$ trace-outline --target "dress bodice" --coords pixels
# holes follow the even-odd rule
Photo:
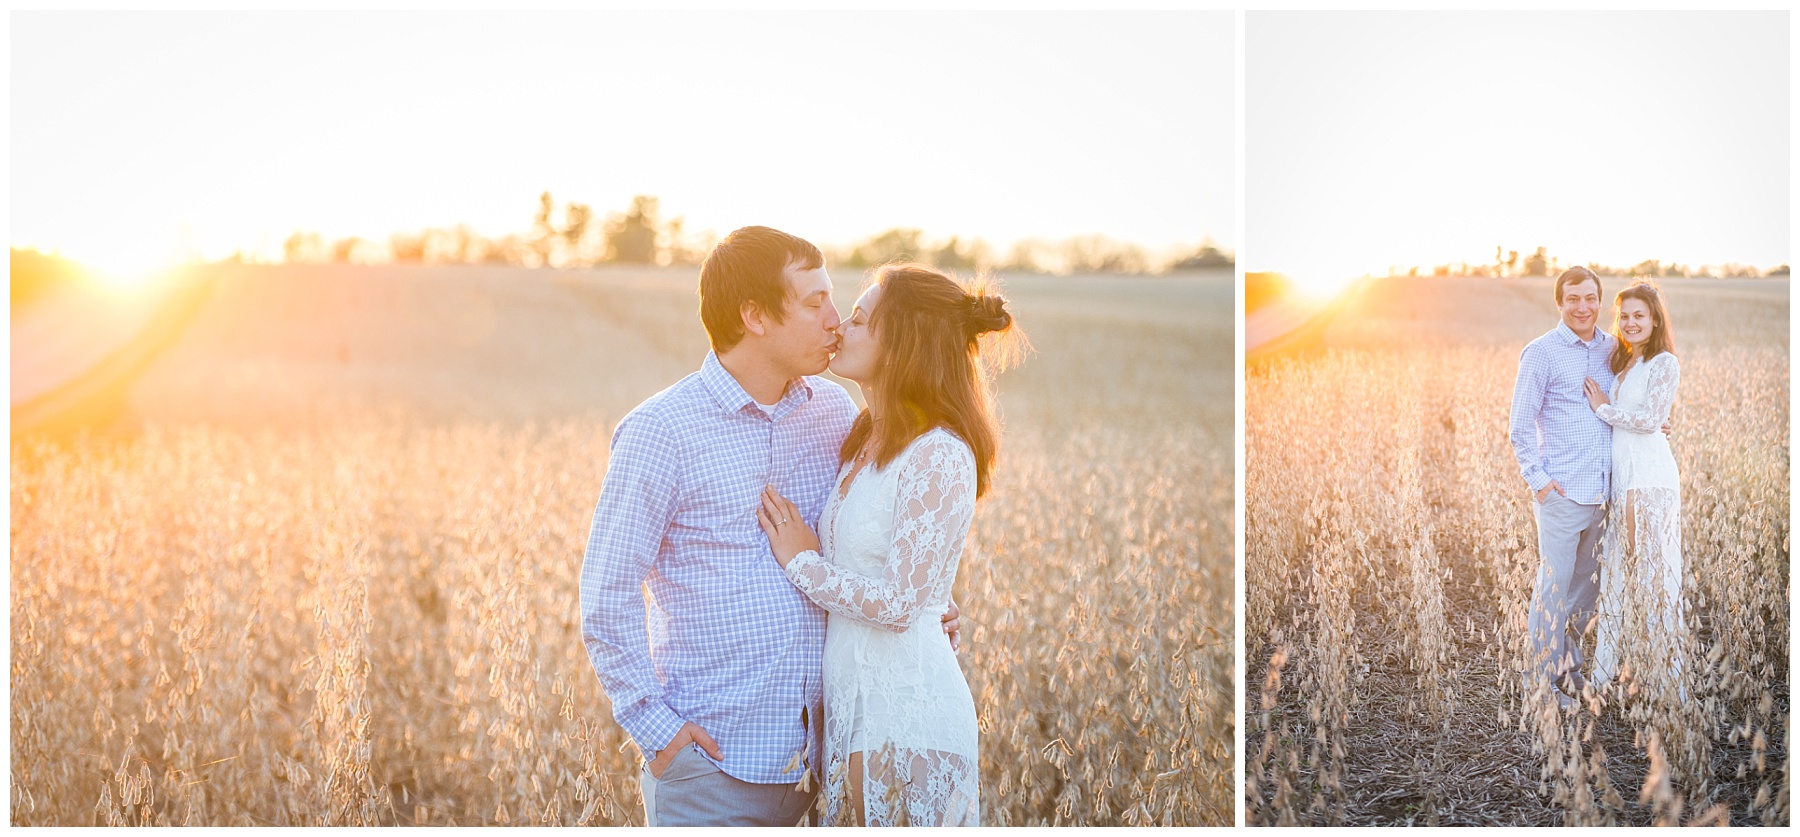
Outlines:
[[[934,428],[916,439],[886,466],[867,465],[862,473],[854,473],[854,462],[846,464],[820,518],[821,562],[801,568],[797,583],[825,607],[859,621],[900,632],[942,614],[947,605],[974,507],[975,479],[973,455],[966,443],[946,430]]]
[[[1679,474],[1668,439],[1660,430],[1671,414],[1679,379],[1679,362],[1673,353],[1663,352],[1646,361],[1633,362],[1613,388],[1612,403],[1600,407],[1596,413],[1613,427],[1613,494],[1644,488],[1679,488]]]

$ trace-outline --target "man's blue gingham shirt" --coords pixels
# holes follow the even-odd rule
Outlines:
[[[770,484],[796,504],[814,528],[839,468],[839,448],[857,411],[844,388],[819,377],[804,377],[791,384],[771,413],[766,413],[709,351],[701,369],[636,407],[615,428],[609,462],[585,552],[580,587],[583,638],[618,722],[648,758],[671,741],[686,720],[703,728],[722,750],[721,770],[748,783],[798,782],[800,770],[785,770],[803,746],[814,765],[822,696],[820,677],[826,615],[791,584],[775,561],[756,517],[762,488]],[[802,732],[802,710],[806,709],[810,731]]]
[[[1555,479],[1569,499],[1585,504],[1603,504],[1607,497],[1611,468],[1611,427],[1594,413],[1582,386],[1585,379],[1592,377],[1610,397],[1614,379],[1607,362],[1616,340],[1599,328],[1591,341],[1582,342],[1564,322],[1557,327],[1526,345],[1521,353],[1510,413],[1509,436],[1524,479],[1535,493]]]

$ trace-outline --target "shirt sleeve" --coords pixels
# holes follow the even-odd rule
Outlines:
[[[685,722],[664,701],[665,692],[655,673],[649,653],[647,614],[643,584],[653,564],[676,505],[678,450],[661,422],[655,416],[633,413],[622,420],[614,435],[607,470],[590,529],[581,572],[580,600],[583,641],[619,724],[634,740],[646,758],[665,747]]]
[[[865,576],[824,560],[817,552],[809,551],[796,556],[786,567],[787,576],[805,595],[830,613],[901,633],[916,623],[937,591],[948,591],[973,517],[975,486],[974,459],[966,444],[946,434],[937,434],[913,446],[900,460],[895,532],[881,578]]]
[[[1538,442],[1538,420],[1545,402],[1548,385],[1548,365],[1541,348],[1535,343],[1527,345],[1521,353],[1512,399],[1509,423],[1509,438],[1523,477],[1534,494],[1552,481],[1545,468]]]
[[[1614,403],[1600,405],[1595,412],[1599,418],[1618,429],[1643,434],[1657,433],[1670,415],[1679,379],[1679,364],[1674,355],[1666,352],[1647,362],[1647,399],[1642,409],[1633,411],[1622,410]]]

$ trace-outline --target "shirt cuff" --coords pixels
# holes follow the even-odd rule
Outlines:
[[[1541,468],[1534,468],[1523,475],[1534,495],[1546,486],[1554,480]]]
[[[627,713],[615,713],[615,718],[639,747],[644,759],[649,760],[659,751],[665,748],[679,732],[685,721],[658,698],[646,698]]]

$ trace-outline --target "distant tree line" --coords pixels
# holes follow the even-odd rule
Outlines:
[[[689,235],[683,217],[663,218],[656,197],[636,196],[628,209],[598,218],[590,205],[572,201],[559,205],[549,191],[541,194],[531,225],[526,231],[488,238],[467,225],[393,234],[384,242],[352,237],[330,240],[315,232],[294,232],[284,243],[284,262],[295,263],[500,264],[534,267],[586,267],[604,263],[650,265],[697,264],[715,241],[710,234]]]
[[[1498,246],[1491,261],[1483,263],[1461,262],[1403,268],[1390,266],[1389,275],[1429,275],[1455,277],[1549,277],[1558,275],[1573,264],[1563,264],[1544,247],[1537,247],[1534,252],[1521,256],[1520,251]],[[1599,275],[1664,278],[1757,278],[1788,275],[1790,268],[1785,264],[1765,270],[1754,266],[1735,263],[1695,266],[1651,260],[1645,260],[1628,266],[1618,266],[1589,261],[1584,265]]]
[[[627,209],[598,218],[590,205],[573,201],[559,204],[548,191],[541,194],[530,226],[526,231],[487,238],[466,225],[393,234],[385,242],[352,237],[331,240],[316,232],[295,232],[283,243],[285,263],[501,264],[534,267],[585,267],[602,264],[651,265],[697,265],[718,240],[711,230],[697,234],[686,229],[683,217],[664,218],[657,197],[637,195]],[[867,267],[900,260],[918,260],[951,270],[996,270],[1063,274],[1086,273],[1141,274],[1181,269],[1233,267],[1233,257],[1208,239],[1197,250],[1170,257],[1154,258],[1139,246],[1095,234],[1055,240],[1029,239],[1017,242],[1002,257],[981,239],[927,239],[921,229],[893,228],[845,247],[826,248],[830,263],[852,267]]]
[[[1138,245],[1099,235],[1076,236],[1053,241],[1035,238],[1017,241],[1001,257],[981,238],[965,240],[957,236],[929,241],[919,229],[894,228],[849,246],[826,250],[830,263],[853,267],[868,267],[895,261],[922,261],[944,269],[1044,273],[1066,275],[1084,273],[1145,274],[1187,269],[1234,267],[1233,257],[1208,240],[1197,251],[1185,252],[1173,258],[1154,258]]]

